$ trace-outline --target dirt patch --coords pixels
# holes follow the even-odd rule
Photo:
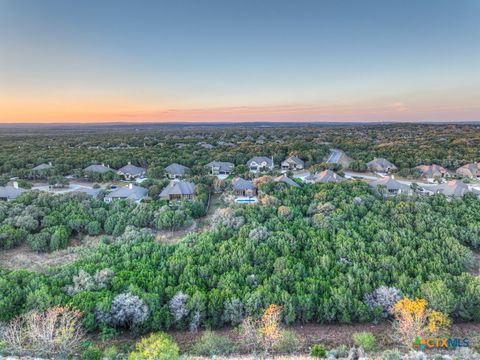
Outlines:
[[[202,232],[210,228],[210,222],[211,218],[215,212],[218,208],[225,205],[221,199],[219,194],[213,194],[210,199],[209,206],[206,216],[198,219],[194,219],[191,225],[186,228],[175,231],[159,230],[155,231],[155,238],[157,242],[166,243],[170,244],[179,242],[188,234],[192,232]]]
[[[175,231],[159,230],[155,231],[155,238],[157,242],[166,243],[172,244],[177,242],[184,238],[188,234],[192,232],[196,232],[198,227],[197,221],[194,220],[191,225],[186,228]]]
[[[80,240],[75,238],[71,240],[68,248],[50,253],[39,253],[31,250],[27,245],[23,245],[7,250],[0,251],[0,267],[13,270],[22,269],[38,272],[46,272],[49,268],[63,265],[75,261],[85,254],[87,250],[97,245],[99,242],[100,237],[87,236],[82,240]]]

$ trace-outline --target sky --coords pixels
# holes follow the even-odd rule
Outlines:
[[[480,0],[152,0],[0,0],[0,122],[90,122],[277,121],[376,121],[461,121],[480,120]]]

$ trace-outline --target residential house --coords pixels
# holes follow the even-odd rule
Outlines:
[[[162,191],[159,196],[161,200],[170,200],[168,201],[177,200],[191,200],[195,197],[195,193],[196,187],[194,183],[186,181],[175,179],[170,182]]]
[[[204,143],[199,143],[200,146],[205,149],[210,150],[214,148],[215,147],[211,144],[207,143],[202,142]]]
[[[52,168],[53,166],[51,162],[47,163],[49,164],[43,163],[33,168],[32,171],[37,172],[48,170]]]
[[[471,188],[465,183],[461,180],[450,180],[445,183],[434,186],[433,189],[435,193],[442,194],[446,196],[459,198],[464,196],[468,192],[475,192],[478,196],[479,192],[476,190]]]
[[[304,182],[309,183],[322,183],[339,182],[344,180],[344,178],[340,176],[328,168],[327,170],[323,170],[322,172],[308,176],[304,179]]]
[[[164,169],[166,173],[169,178],[174,179],[184,177],[189,169],[189,168],[180,164],[176,163],[172,163]]]
[[[438,178],[442,178],[449,175],[449,173],[446,169],[441,166],[436,164],[431,164],[433,165],[421,165],[416,167],[416,169],[420,171],[423,178],[431,179]]]
[[[234,168],[234,164],[230,162],[212,161],[205,166],[210,169],[209,170],[209,174],[213,176],[223,176],[221,175],[227,176],[231,174]]]
[[[104,198],[105,202],[109,203],[113,201],[122,199],[132,201],[138,203],[148,195],[148,189],[138,186],[132,184],[128,184],[127,186],[119,188],[107,194]]]
[[[143,178],[145,176],[146,170],[146,169],[142,167],[138,167],[134,165],[133,165],[129,162],[127,165],[119,169],[117,173],[122,176],[127,180],[139,178]]]
[[[480,176],[480,162],[478,163],[472,163],[466,164],[462,166],[455,171],[458,176],[465,177],[472,179]]]
[[[252,173],[256,173],[264,171],[273,170],[274,166],[273,158],[269,158],[265,156],[257,156],[252,158],[247,162],[247,166]]]
[[[72,193],[80,193],[85,194],[93,198],[100,199],[102,193],[100,188],[95,188],[81,187],[72,191]]]
[[[300,185],[296,182],[287,176],[285,175],[281,175],[277,177],[275,177],[274,176],[273,181],[278,182],[282,182],[288,185],[296,187],[300,187]]]
[[[302,160],[297,156],[291,156],[285,160],[281,163],[281,169],[285,171],[296,171],[303,170],[304,168],[304,161]]]
[[[245,197],[251,197],[256,196],[257,192],[257,190],[252,181],[243,179],[244,178],[236,177],[232,182],[232,186],[233,192],[236,196]]]
[[[303,182],[306,182],[306,179],[310,177],[312,174],[308,171],[304,171],[299,173],[294,173],[293,178],[295,179],[299,179]]]
[[[393,170],[397,170],[397,168],[394,164],[387,160],[383,158],[376,158],[376,156],[373,160],[367,163],[367,166],[370,171],[387,173]]]
[[[14,200],[18,197],[24,193],[28,191],[28,190],[20,188],[19,187],[17,182],[13,182],[13,185],[9,185],[2,187],[0,185],[0,200],[4,200],[9,201]]]
[[[412,195],[414,190],[408,185],[402,183],[398,181],[392,176],[386,176],[370,182],[369,185],[373,187],[382,187],[386,189],[387,195],[391,195],[391,196],[403,194]]]
[[[115,170],[111,168],[108,166],[103,165],[105,164],[97,165],[99,164],[95,164],[89,166],[84,169],[84,172],[89,173],[98,173],[102,174],[106,173],[110,171],[114,171]]]

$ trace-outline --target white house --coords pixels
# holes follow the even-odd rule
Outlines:
[[[265,156],[258,156],[250,159],[247,163],[247,167],[248,167],[250,172],[255,173],[266,171],[273,170],[274,166],[273,158],[269,158]]]
[[[290,156],[285,160],[281,163],[281,167],[282,171],[294,171],[303,170],[304,168],[304,161],[302,160],[297,156]]]

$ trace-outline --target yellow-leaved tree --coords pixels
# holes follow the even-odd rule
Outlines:
[[[393,308],[393,312],[395,320],[394,325],[399,341],[408,346],[410,346],[416,337],[423,339],[440,335],[447,332],[451,323],[450,319],[442,313],[428,308],[428,302],[424,299],[418,299],[412,300],[408,298],[403,298],[396,303]]]

